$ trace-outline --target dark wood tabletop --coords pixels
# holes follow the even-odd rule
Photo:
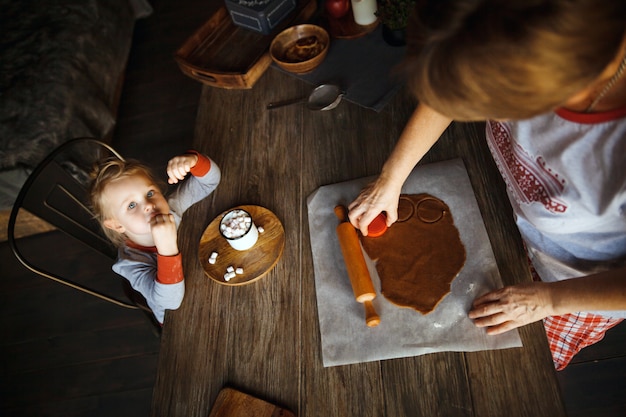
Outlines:
[[[332,111],[314,112],[299,104],[268,111],[265,104],[309,93],[312,86],[270,67],[251,90],[232,90],[204,87],[197,118],[194,147],[212,157],[222,168],[222,181],[215,193],[186,212],[179,230],[179,245],[183,254],[187,293],[180,309],[166,313],[153,401],[153,416],[207,417],[221,389],[230,386],[307,417],[453,416],[565,416],[565,412],[543,327],[539,322],[520,329],[523,348],[463,353],[447,352],[397,359],[323,368],[306,199],[317,187],[379,173],[416,103],[401,90],[380,114],[345,101]],[[206,277],[197,255],[199,239],[207,225],[223,210],[243,204],[260,205],[273,211],[283,224],[286,239],[283,255],[271,272],[259,280],[244,286],[224,286]],[[426,163],[460,157],[465,163],[504,284],[530,281],[527,263],[502,182],[484,141],[483,124],[453,123],[421,163]]]

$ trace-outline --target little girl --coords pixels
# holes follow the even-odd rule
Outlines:
[[[168,182],[173,185],[184,179],[189,172],[193,175],[179,186],[167,201],[163,194],[164,187],[155,178],[147,167],[133,160],[108,159],[101,162],[93,172],[90,193],[92,208],[105,233],[118,248],[118,258],[112,269],[129,281],[132,287],[143,295],[159,323],[163,323],[165,310],[179,308],[184,295],[184,277],[182,267],[182,258],[177,245],[177,227],[185,210],[211,193],[220,182],[220,169],[211,159],[194,151],[172,158],[167,165]]]

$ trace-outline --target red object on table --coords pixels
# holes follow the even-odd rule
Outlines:
[[[350,7],[350,0],[326,0],[325,7],[330,16],[334,18],[338,19],[344,16],[349,11]]]
[[[387,230],[386,219],[386,215],[382,212],[375,218],[374,218],[368,227],[368,236],[373,238],[378,237],[384,234]]]

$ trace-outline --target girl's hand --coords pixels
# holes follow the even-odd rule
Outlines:
[[[359,195],[349,206],[349,219],[353,226],[359,229],[365,237],[368,233],[368,227],[372,220],[382,212],[386,212],[387,224],[389,228],[397,219],[397,209],[401,189],[401,185],[397,187],[387,181],[381,176],[363,189]]]
[[[169,160],[167,167],[168,181],[169,184],[175,184],[179,181],[184,179],[185,177],[196,164],[198,160],[198,156],[195,154],[186,154],[177,156]]]
[[[552,314],[552,307],[550,292],[550,283],[535,282],[505,287],[488,293],[476,299],[468,315],[469,318],[474,320],[474,324],[478,327],[487,327],[487,333],[493,335],[500,334],[510,330],[542,319]]]
[[[163,256],[173,256],[178,254],[179,252],[177,245],[177,230],[173,214],[158,214],[150,220],[151,232],[158,253]]]

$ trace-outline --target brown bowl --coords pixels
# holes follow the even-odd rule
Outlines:
[[[270,46],[270,54],[273,61],[280,67],[286,71],[299,74],[309,72],[321,64],[325,58],[328,51],[330,40],[328,32],[320,26],[309,24],[302,24],[287,28],[276,36],[273,40]]]

